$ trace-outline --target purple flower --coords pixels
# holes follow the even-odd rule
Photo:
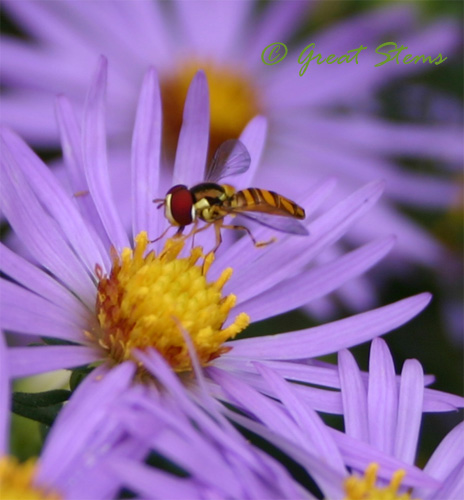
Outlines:
[[[420,363],[416,360],[406,360],[400,376],[396,376],[391,355],[385,342],[377,337],[372,343],[369,372],[362,373],[348,350],[339,352],[339,367],[325,365],[325,378],[313,379],[312,384],[331,386],[340,390],[345,429],[345,433],[328,427],[317,414],[299,386],[284,380],[283,375],[290,379],[289,373],[278,375],[270,363],[254,363],[255,369],[262,377],[264,387],[261,392],[271,395],[272,399],[267,398],[253,389],[227,375],[221,374],[214,368],[208,369],[213,379],[220,384],[228,400],[242,408],[247,415],[256,418],[256,423],[233,412],[226,412],[230,418],[246,428],[263,436],[307,469],[327,498],[345,498],[344,492],[351,488],[359,489],[361,481],[357,475],[365,472],[373,485],[395,489],[414,488],[412,498],[458,498],[464,470],[463,424],[457,425],[438,447],[423,470],[414,465],[422,413],[449,411],[463,405],[463,398],[427,388],[431,378],[424,376]],[[331,471],[318,471],[312,464],[315,459],[330,465]],[[356,475],[347,482],[348,474]],[[332,381],[338,376],[338,385]]]
[[[375,339],[372,343],[369,364],[369,375],[367,380],[360,371],[352,355],[347,351],[339,352],[339,368],[346,435],[368,444],[378,450],[401,461],[406,465],[413,465],[415,461],[423,412],[427,410],[427,397],[424,388],[424,374],[421,364],[415,359],[405,360],[400,378],[396,376],[392,357],[386,343],[381,339]],[[428,488],[422,483],[417,484],[412,497],[453,499],[462,496],[464,471],[464,443],[463,424],[459,424],[441,443],[424,468],[424,472],[439,483],[435,488]],[[441,402],[452,409],[454,396],[440,393]]]
[[[158,390],[153,386],[138,386],[125,398],[130,408],[119,415],[129,435],[178,468],[183,475],[174,475],[168,471],[149,466],[132,457],[120,457],[107,462],[109,472],[121,478],[127,488],[144,498],[307,498],[312,498],[290,475],[283,466],[247,441],[221,413],[222,407],[204,390],[201,371],[196,372],[200,382],[197,391],[186,391],[184,386],[157,352],[151,349],[144,353],[138,353],[137,357],[156,378],[162,389]]]
[[[325,264],[306,266],[345,233],[353,221],[369,210],[381,193],[382,183],[371,183],[320,215],[308,218],[309,237],[287,235],[263,249],[255,249],[248,238],[224,241],[216,255],[204,255],[198,246],[187,252],[182,237],[152,244],[148,240],[158,235],[166,221],[151,201],[179,180],[190,186],[201,180],[207,151],[208,126],[206,77],[199,71],[188,93],[173,176],[159,168],[162,120],[156,73],[151,69],[144,80],[133,137],[129,213],[124,215],[130,222],[136,245],[132,248],[110,188],[106,153],[103,97],[106,84],[106,60],[101,60],[89,93],[81,132],[68,101],[63,97],[58,98],[58,114],[73,197],[65,192],[51,171],[34,154],[19,137],[7,129],[1,132],[3,154],[2,161],[1,206],[16,234],[36,260],[29,261],[0,245],[2,271],[11,279],[1,281],[2,327],[17,334],[57,338],[65,344],[36,347],[14,347],[9,350],[11,377],[18,377],[98,362],[111,366],[133,358],[133,350],[155,347],[177,373],[190,372],[195,359],[203,366],[212,366],[262,391],[262,378],[250,366],[253,361],[269,362],[284,376],[293,368],[293,379],[309,383],[320,371],[309,368],[306,360],[364,342],[400,326],[420,312],[431,299],[426,293],[339,321],[285,334],[239,340],[232,339],[252,322],[294,309],[331,291],[376,263],[392,247],[393,238],[379,239]],[[257,165],[264,139],[263,120],[258,116],[246,128],[240,137],[251,153],[251,169],[236,179],[247,184]],[[305,389],[305,395],[318,410],[340,412],[341,401],[328,392]],[[311,189],[300,201],[308,214],[312,214],[333,183],[328,180]],[[276,231],[261,226],[254,233],[257,239],[268,240]],[[214,234],[207,230],[198,236],[208,249],[214,246]],[[220,386],[211,383],[212,394],[222,397]]]
[[[13,458],[8,456],[8,441],[10,402],[9,384],[12,377],[7,360],[8,352],[2,335],[0,335],[0,376],[1,396],[0,417],[0,493],[2,498],[31,498],[27,492],[31,491],[42,498],[111,498],[122,486],[121,479],[115,474],[102,474],[102,464],[113,458],[117,459],[122,455],[134,459],[143,457],[147,451],[141,444],[130,437],[117,417],[118,412],[128,410],[120,401],[121,396],[129,390],[136,367],[127,363],[107,373],[101,368],[97,369],[80,386],[58,416],[48,436],[41,454],[36,462],[29,460],[21,465]]]
[[[147,369],[157,375],[157,385],[130,386],[137,366],[133,363],[127,362],[109,371],[104,367],[98,368],[82,382],[58,416],[49,433],[42,451],[36,462],[29,461],[22,465],[7,455],[6,441],[2,440],[0,452],[0,492],[3,498],[25,498],[29,492],[43,495],[46,499],[115,498],[122,487],[151,498],[203,498],[207,497],[226,498],[311,498],[282,465],[252,445],[220,414],[217,403],[206,393],[201,394],[202,410],[195,402],[195,396],[187,392],[170,368],[155,351],[139,354]],[[2,391],[2,405],[0,410],[1,436],[7,437],[10,391]],[[7,351],[1,336],[0,355],[0,383],[2,388],[10,384],[6,361]],[[183,474],[176,474],[155,466],[150,466],[144,461],[151,453],[155,453]]]
[[[119,0],[102,2],[5,1],[4,5],[15,23],[32,37],[32,41],[3,36],[2,41],[2,82],[7,90],[2,99],[2,121],[41,145],[57,145],[57,130],[49,102],[56,93],[64,92],[79,104],[87,84],[87,75],[99,53],[110,58],[113,73],[109,98],[111,103],[109,129],[113,144],[127,143],[135,112],[136,86],[149,65],[155,64],[160,74],[165,115],[164,132],[166,144],[175,145],[182,118],[182,107],[190,80],[198,69],[205,69],[211,88],[211,147],[238,135],[255,114],[269,117],[271,134],[266,157],[267,168],[256,177],[263,187],[279,184],[284,190],[303,195],[304,187],[330,174],[341,178],[339,200],[364,183],[380,178],[387,180],[386,196],[348,236],[358,244],[390,231],[400,237],[394,253],[403,258],[429,264],[437,263],[442,250],[439,244],[417,224],[397,211],[397,204],[418,208],[444,209],[458,202],[458,187],[445,177],[411,172],[400,166],[395,158],[417,158],[437,161],[453,174],[462,163],[462,129],[453,123],[424,124],[394,123],[378,116],[372,105],[377,91],[401,77],[407,77],[429,68],[429,64],[398,64],[394,61],[375,67],[386,58],[374,52],[375,48],[386,40],[407,46],[410,53],[436,56],[440,52],[450,60],[459,43],[459,28],[454,22],[444,19],[422,28],[417,28],[415,9],[411,6],[372,10],[329,27],[290,47],[288,57],[278,65],[264,65],[260,56],[269,43],[288,42],[303,24],[316,2],[272,2],[258,13],[254,12],[255,2],[124,2]],[[363,45],[367,47],[354,63],[332,65],[311,63],[303,77],[299,76],[298,56],[310,42],[315,43],[315,53],[342,55]]]

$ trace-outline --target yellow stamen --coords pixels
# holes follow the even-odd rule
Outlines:
[[[114,363],[119,363],[132,357],[132,350],[153,347],[159,351],[175,371],[180,372],[191,370],[191,361],[180,325],[189,335],[201,364],[205,365],[228,350],[221,345],[229,339],[233,338],[249,325],[249,317],[243,313],[238,315],[233,323],[223,330],[223,325],[236,301],[235,295],[222,296],[222,290],[232,273],[231,268],[225,269],[216,282],[208,283],[206,276],[214,257],[213,253],[204,256],[200,247],[193,248],[188,257],[178,258],[185,244],[182,238],[168,240],[163,250],[157,255],[153,252],[146,254],[148,239],[146,232],[142,232],[137,236],[134,250],[124,249],[120,256],[114,254],[112,271],[108,277],[97,268],[97,275],[99,279],[96,309],[100,328],[88,335],[103,348]]]
[[[36,473],[36,462],[32,459],[20,464],[15,457],[0,457],[0,498],[7,500],[60,500],[62,497],[50,488],[39,487],[34,484],[34,480]]]
[[[182,122],[183,109],[188,89],[194,75],[200,69],[204,70],[208,81],[210,100],[210,152],[214,152],[221,143],[228,139],[237,138],[249,120],[263,111],[257,91],[249,76],[241,69],[206,61],[197,61],[182,61],[172,73],[161,76],[161,87],[164,121],[163,125],[164,137],[167,148],[173,153]]]
[[[355,476],[351,476],[345,480],[344,487],[346,496],[344,500],[411,500],[411,495],[408,493],[398,493],[402,481],[407,473],[403,470],[399,470],[394,473],[389,485],[383,486],[376,486],[377,480],[377,476],[379,465],[375,463],[371,463],[367,468],[363,477]]]

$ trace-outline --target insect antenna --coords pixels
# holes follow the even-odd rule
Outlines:
[[[165,199],[153,199],[152,202],[157,203],[158,203],[157,208],[158,209],[159,209],[164,206],[166,202],[165,203]]]

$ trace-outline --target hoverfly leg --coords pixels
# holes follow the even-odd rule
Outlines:
[[[151,240],[150,239],[150,243],[153,243],[158,241],[162,239],[167,233],[172,226],[168,226],[165,230],[158,238]]]
[[[266,246],[273,243],[277,241],[278,240],[274,237],[273,237],[269,240],[264,242],[260,242],[256,241],[256,240],[250,230],[250,229],[245,226],[241,225],[224,225],[221,227],[228,229],[242,230],[246,232],[253,242],[254,244],[257,248]]]
[[[174,238],[178,238],[182,237],[183,230],[185,229],[185,226],[180,226],[174,235]]]
[[[198,224],[199,220],[197,219],[194,223],[193,229],[190,232],[186,237],[187,238],[191,236],[192,236],[192,249],[194,246],[194,239],[196,234],[201,232],[207,229],[211,226],[212,223],[211,222],[204,225],[203,227],[199,228],[198,229]]]
[[[215,254],[222,242],[221,228],[224,227],[228,227],[223,225],[223,219],[220,219],[216,221],[215,220],[214,224],[216,239],[216,244],[213,250],[212,251],[213,254]]]
[[[192,235],[192,240],[191,249],[195,248],[194,247],[194,243],[195,235],[199,230],[197,229],[198,225],[198,219],[196,219],[194,223],[193,227],[191,231],[187,237],[191,235]]]

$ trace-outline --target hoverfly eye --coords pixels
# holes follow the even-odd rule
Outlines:
[[[166,197],[166,208],[165,212],[166,216],[171,223],[175,225],[184,226],[192,223],[194,218],[194,207],[193,209],[194,202],[193,195],[187,187],[183,185],[176,185],[169,190]]]
[[[178,191],[188,190],[187,186],[185,185],[180,185],[180,184],[172,187],[168,190],[167,195],[172,194]]]

